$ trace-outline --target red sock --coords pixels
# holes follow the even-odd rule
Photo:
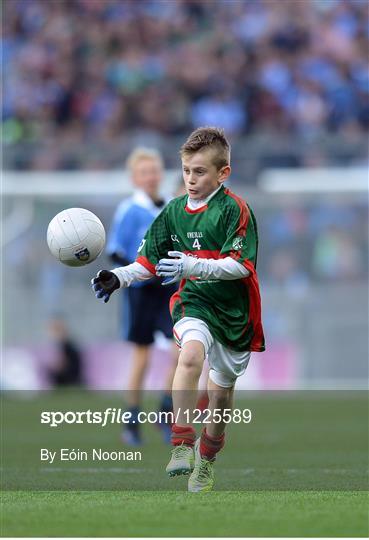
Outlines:
[[[225,437],[224,433],[217,437],[209,436],[206,432],[206,428],[204,428],[201,435],[200,444],[200,452],[201,456],[206,458],[210,460],[214,459],[216,454],[223,448],[225,441],[224,442]]]
[[[175,446],[183,444],[190,446],[194,446],[196,435],[194,428],[190,426],[180,426],[176,424],[172,424],[171,445]]]

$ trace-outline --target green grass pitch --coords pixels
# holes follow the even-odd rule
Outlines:
[[[9,492],[3,495],[3,536],[79,536],[208,536],[212,537],[231,536],[335,536],[368,536],[368,495],[362,492],[215,492],[207,494],[193,494],[170,491],[157,493],[153,492]]]
[[[59,464],[49,469],[39,462],[37,454],[40,445],[53,446],[64,444],[58,437],[69,430],[57,431],[40,425],[37,413],[40,407],[45,410],[84,410],[88,401],[91,408],[100,409],[111,405],[112,398],[88,394],[70,396],[55,394],[33,400],[3,399],[3,431],[7,436],[2,449],[2,473],[1,536],[43,536],[175,536],[235,536],[286,536],[367,537],[369,532],[368,517],[368,397],[362,393],[264,394],[249,397],[242,393],[234,405],[253,409],[253,422],[248,426],[232,424],[227,431],[228,443],[216,463],[216,491],[205,494],[186,493],[186,478],[167,479],[164,472],[170,449],[164,445],[156,427],[144,426],[145,445],[142,449],[143,459],[141,463],[92,465],[83,463]],[[74,448],[83,448],[89,445],[121,449],[117,426],[92,431],[70,426]],[[119,404],[120,398],[117,393],[115,405]],[[71,445],[66,435],[65,445]]]

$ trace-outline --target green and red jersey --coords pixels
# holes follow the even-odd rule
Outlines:
[[[257,225],[253,212],[244,200],[223,186],[205,205],[196,210],[191,210],[187,205],[187,195],[176,198],[167,205],[152,224],[140,246],[137,261],[153,273],[159,260],[168,257],[168,251],[176,250],[200,258],[217,259],[231,257],[243,265],[251,273],[246,278],[231,280],[203,280],[199,278],[182,279],[177,292],[171,297],[170,310],[174,324],[185,316],[198,318],[206,322],[214,338],[227,347],[236,351],[265,351],[265,345],[261,317],[261,302],[256,268],[258,245]]]

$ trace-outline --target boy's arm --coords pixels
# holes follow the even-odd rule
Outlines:
[[[196,277],[205,280],[217,279],[224,280],[234,280],[243,278],[248,276],[249,272],[245,267],[230,256],[222,259],[217,259],[196,258],[177,251],[169,251],[168,255],[175,258],[168,259],[168,258],[161,259],[156,267],[156,275],[165,278],[162,285],[168,285],[184,278]]]
[[[148,230],[138,250],[138,256],[136,261],[131,264],[117,268],[111,271],[105,270],[100,271],[95,278],[91,280],[91,284],[97,298],[102,298],[105,303],[109,301],[111,295],[115,290],[130,286],[133,282],[151,279],[155,274],[155,265],[162,256],[166,255],[171,246],[166,225],[166,213],[164,209],[154,221]]]
[[[133,282],[150,280],[155,276],[149,270],[139,263],[135,261],[135,262],[125,266],[117,268],[111,271],[118,277],[120,284],[120,288],[129,287]]]
[[[237,204],[230,205],[225,216],[225,223],[227,231],[227,237],[225,242],[222,247],[221,253],[221,257],[229,256],[240,264],[249,271],[249,275],[255,274],[256,269],[258,245],[257,227],[255,218],[249,206],[240,198],[232,194],[232,197]]]
[[[129,287],[134,281],[144,281],[152,278],[153,274],[139,263],[135,262],[134,263],[110,271],[106,270],[101,270],[96,277],[91,280],[91,284],[97,298],[103,298],[104,303],[108,302],[112,293],[117,289]]]

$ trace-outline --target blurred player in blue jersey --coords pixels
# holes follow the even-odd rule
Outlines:
[[[172,322],[169,310],[169,300],[177,287],[162,287],[159,279],[155,278],[147,282],[138,282],[125,291],[123,310],[128,316],[128,332],[123,330],[123,337],[134,344],[131,372],[128,387],[128,402],[129,410],[132,414],[132,423],[128,424],[123,432],[122,438],[127,444],[138,445],[142,442],[137,416],[140,410],[141,394],[150,356],[150,349],[154,341],[154,334],[160,330],[166,338],[172,339]],[[167,202],[158,194],[163,175],[163,165],[161,156],[156,150],[144,148],[136,148],[127,159],[127,168],[130,173],[135,190],[132,196],[121,203],[116,210],[108,241],[107,252],[113,262],[120,267],[134,262],[137,256],[137,250],[148,228]],[[171,387],[178,354],[173,344],[173,361],[164,381],[164,390],[158,410],[172,411]],[[161,424],[164,436],[169,441],[170,439],[170,425]]]

